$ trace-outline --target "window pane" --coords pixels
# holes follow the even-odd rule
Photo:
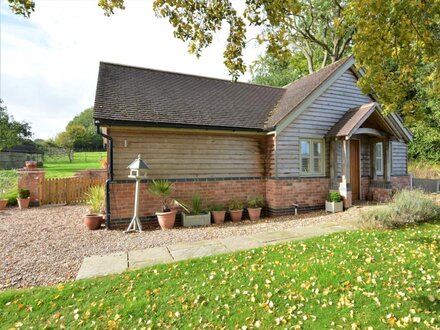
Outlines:
[[[304,173],[309,173],[309,169],[310,159],[308,158],[302,158],[301,161],[301,172]]]
[[[321,143],[319,142],[313,142],[313,155],[316,156],[321,156]]]
[[[381,159],[376,159],[376,171],[378,172],[382,172],[382,163]]]
[[[382,157],[382,143],[377,143],[376,146],[376,156],[380,158]]]
[[[306,157],[310,155],[310,146],[309,142],[305,141],[301,141],[301,152],[302,156],[306,156]]]
[[[321,173],[321,158],[314,158],[313,167],[313,172],[317,174]]]

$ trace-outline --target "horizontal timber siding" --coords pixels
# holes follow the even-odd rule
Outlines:
[[[392,167],[391,174],[394,175],[407,175],[407,145],[403,142],[399,142],[393,141],[392,144]]]
[[[248,135],[233,135],[205,133],[181,133],[173,131],[151,131],[144,129],[111,128],[110,133],[114,142],[114,172],[116,180],[123,180],[127,178],[128,172],[127,167],[140,153],[145,161],[151,166],[148,174],[148,178],[185,178],[248,177],[263,177],[265,173],[265,142],[264,137]]]
[[[330,128],[338,122],[348,109],[362,105],[373,101],[370,97],[363,94],[356,83],[356,78],[352,72],[348,70],[336,81],[307,109],[289,125],[277,136],[276,155],[276,162],[277,175],[282,177],[299,176],[299,138],[323,138]],[[329,174],[329,144],[326,142],[325,155],[326,174]],[[339,149],[337,154],[341,155]],[[340,158],[338,155],[338,164]]]

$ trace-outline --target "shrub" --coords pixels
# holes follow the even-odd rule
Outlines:
[[[264,205],[264,200],[263,196],[259,195],[260,196],[254,196],[248,197],[247,201],[248,207],[252,208],[256,208],[263,207]]]
[[[19,189],[18,194],[18,198],[21,199],[25,199],[29,197],[30,197],[30,190],[26,189]]]
[[[105,189],[103,185],[100,185],[96,186],[90,187],[86,195],[87,197],[86,203],[89,205],[90,209],[90,213],[94,214],[98,214],[102,212],[104,208],[105,200]]]
[[[203,201],[200,195],[194,195],[191,200],[191,213],[194,214],[199,214],[204,213],[203,206],[202,208]]]
[[[440,215],[440,208],[433,199],[426,194],[419,190],[403,190],[395,194],[392,200],[388,205],[378,206],[371,209],[363,214],[362,217],[364,227],[373,228],[379,227],[390,228],[395,228],[419,223],[434,219]]]
[[[229,210],[242,210],[243,208],[243,202],[241,202],[241,201],[237,199],[233,199],[230,203],[229,206]]]
[[[342,197],[339,192],[335,191],[330,191],[327,197],[327,200],[330,202],[340,202],[342,201]]]
[[[225,207],[221,205],[215,204],[209,207],[210,211],[225,211]]]

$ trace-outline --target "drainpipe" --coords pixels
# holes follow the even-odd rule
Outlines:
[[[95,120],[95,124],[97,128],[97,133],[108,140],[109,156],[109,163],[107,169],[107,178],[105,186],[106,202],[106,229],[110,229],[111,208],[110,207],[110,184],[112,180],[113,182],[113,141],[112,137],[106,134],[104,134],[100,128],[100,124],[99,120]]]

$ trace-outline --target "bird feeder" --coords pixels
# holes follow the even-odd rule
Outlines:
[[[141,159],[141,155],[139,154],[137,159],[134,161],[127,167],[130,171],[129,178],[136,180],[135,193],[134,211],[134,215],[126,231],[127,232],[142,231],[141,223],[139,217],[139,184],[142,179],[146,179],[149,166]]]

